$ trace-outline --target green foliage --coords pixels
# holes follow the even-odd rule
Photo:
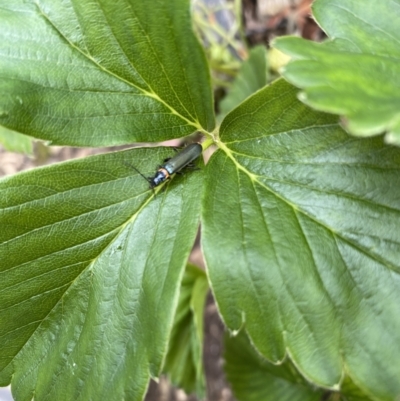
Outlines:
[[[324,392],[317,389],[303,379],[289,360],[277,366],[270,363],[261,357],[252,346],[244,331],[242,331],[235,337],[228,335],[225,336],[225,370],[227,377],[233,388],[235,395],[239,401],[319,401]]]
[[[253,343],[265,358],[277,363],[285,359],[288,354],[305,377],[317,385],[337,389],[344,371],[364,389],[387,399],[400,392],[400,326],[399,279],[400,211],[398,202],[400,182],[400,149],[385,146],[381,138],[358,140],[348,136],[337,124],[336,117],[311,110],[297,100],[297,90],[283,81],[278,81],[258,92],[229,114],[221,125],[219,148],[207,164],[202,217],[203,249],[213,290],[224,321],[231,330],[237,330],[244,325]]]
[[[221,101],[220,106],[221,113],[218,118],[222,121],[226,114],[232,110],[249,96],[266,85],[267,83],[267,56],[265,47],[261,46],[258,46],[250,50],[248,59],[243,63],[241,68],[229,91],[228,95]]]
[[[205,275],[190,267],[183,273],[201,220],[202,246],[207,265],[207,276],[223,320],[230,330],[245,330],[251,342],[228,342],[227,370],[233,381],[238,373],[257,383],[253,389],[235,382],[239,400],[247,390],[251,400],[267,392],[257,384],[264,375],[280,399],[295,399],[294,387],[312,399],[328,389],[350,400],[366,399],[393,401],[400,397],[400,204],[400,148],[386,145],[382,137],[362,139],[351,137],[339,127],[338,117],[314,110],[298,100],[298,90],[281,79],[247,97],[263,83],[258,78],[215,132],[208,65],[190,27],[187,0],[153,3],[142,0],[108,1],[0,0],[1,79],[0,125],[55,143],[97,146],[136,141],[157,141],[188,135],[199,129],[207,138],[204,149],[214,142],[217,148],[206,167],[177,176],[153,192],[140,174],[151,176],[161,162],[175,153],[170,148],[138,148],[57,164],[0,180],[0,385],[11,383],[16,401],[79,401],[107,399],[142,400],[150,378],[166,371],[176,383],[188,390],[202,391],[201,352],[203,304],[207,286]],[[314,47],[340,57],[336,51],[362,41],[362,30],[346,28],[346,40]],[[234,351],[240,347],[250,356],[245,362],[255,374],[238,370],[237,362],[247,355]],[[318,0],[319,16],[329,2]],[[343,104],[351,100],[345,92],[341,95]],[[366,42],[358,56],[365,57]],[[259,60],[262,49],[252,52]],[[390,73],[385,84],[393,85]]]
[[[37,400],[119,399],[140,400],[147,386],[149,375],[158,376],[164,356],[179,292],[179,283],[197,231],[200,207],[198,193],[201,189],[202,172],[171,181],[165,191],[154,197],[142,177],[123,164],[134,159],[138,168],[144,171],[171,153],[165,148],[137,149],[91,157],[31,171],[0,181],[2,231],[0,239],[1,269],[2,278],[0,286],[1,300],[0,322],[1,354],[0,384],[7,384],[12,374],[13,392],[17,400],[30,400],[34,393]]]
[[[158,141],[185,136],[196,130],[211,130],[214,126],[209,76],[205,58],[191,28],[189,9],[186,0],[158,3],[157,8],[150,2],[125,0],[117,3],[106,0],[95,2],[72,0],[65,2],[49,1],[0,0],[1,16],[0,36],[2,45],[0,91],[6,95],[0,98],[0,124],[10,128],[60,145],[107,146],[138,141]]]
[[[283,69],[283,76],[297,86],[304,89],[299,98],[307,104],[320,110],[343,115],[346,119],[345,125],[351,134],[362,136],[369,136],[388,131],[386,140],[400,145],[400,97],[398,89],[400,85],[400,67],[399,60],[400,54],[398,20],[394,17],[399,15],[400,1],[348,0],[316,0],[313,6],[314,17],[331,39],[321,44],[311,42],[298,38],[281,38],[276,41],[275,46],[293,57],[293,61]]]
[[[235,75],[239,69],[241,64],[241,60],[245,57],[246,53],[240,20],[242,15],[241,0],[236,0],[229,2],[222,0],[191,0],[193,27],[204,47],[210,67],[213,73],[213,77],[214,83],[226,83],[221,79],[221,74]]]
[[[188,393],[196,392],[199,396],[203,397],[205,392],[202,356],[203,330],[203,314],[205,299],[209,289],[206,276],[204,272],[198,268],[192,265],[187,265],[185,273],[181,285],[179,300],[170,339],[169,347],[163,370],[171,377],[172,382],[182,388]]]
[[[32,154],[32,139],[25,135],[17,133],[0,126],[0,144],[2,144],[6,150],[22,153],[28,154]]]

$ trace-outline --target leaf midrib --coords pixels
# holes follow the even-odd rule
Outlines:
[[[281,195],[268,186],[265,185],[256,178],[257,176],[252,173],[240,164],[234,158],[230,149],[225,146],[221,141],[219,147],[234,164],[238,170],[240,170],[249,177],[250,180],[255,182],[269,192],[278,198],[292,208],[294,213],[298,212],[302,214],[306,217],[313,221],[320,226],[323,227],[332,234],[332,236],[339,238],[343,241],[347,243],[352,246],[360,252],[366,255],[371,259],[376,261],[384,266],[389,270],[397,273],[398,269],[387,261],[380,258],[379,256],[372,253],[367,249],[360,246],[360,244],[354,242],[335,231],[329,226],[323,222],[319,221],[315,216],[310,215],[305,211],[297,206]]]
[[[101,70],[120,81],[133,88],[134,88],[142,93],[146,96],[152,98],[156,100],[170,110],[172,114],[176,115],[183,120],[189,125],[194,127],[200,131],[202,130],[201,126],[195,118],[191,121],[182,115],[176,110],[156,94],[151,87],[147,81],[141,77],[141,78],[146,84],[151,91],[148,91],[121,77],[115,74],[111,71],[107,69],[100,64],[92,57],[86,53],[73,43],[53,24],[51,20],[40,7],[39,3],[35,3],[40,13],[43,17],[58,34],[63,38],[66,43],[81,54],[88,60]],[[140,76],[139,72],[135,69],[134,69],[137,73]],[[180,98],[178,97],[179,101],[181,102]],[[129,62],[131,61],[127,59]]]
[[[114,242],[118,238],[118,234],[122,232],[125,227],[131,222],[134,221],[141,211],[146,207],[149,202],[153,199],[154,195],[153,195],[145,202],[143,204],[129,219],[118,227],[115,228],[116,234],[105,247],[101,250],[97,256],[93,258],[89,264],[83,269],[81,273],[77,275],[75,279],[70,282],[69,285],[66,285],[66,290],[60,298],[40,322],[32,333],[12,358],[5,368],[6,369],[18,356],[20,351],[21,351],[41,325],[48,317],[57,306],[62,302],[63,298],[68,291],[71,287],[82,274],[94,264],[97,260]]]

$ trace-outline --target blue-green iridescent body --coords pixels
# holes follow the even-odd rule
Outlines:
[[[148,178],[149,183],[151,188],[155,188],[170,178],[171,175],[176,173],[180,171],[186,167],[200,156],[203,150],[201,145],[197,143],[192,143],[184,148],[178,153],[173,157],[161,165],[153,177]]]

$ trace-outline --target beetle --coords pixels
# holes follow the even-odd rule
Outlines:
[[[189,165],[201,155],[203,149],[200,143],[192,143],[187,146],[178,152],[174,157],[164,160],[164,164],[160,165],[153,177],[146,177],[139,171],[133,166],[132,167],[144,178],[148,181],[150,185],[150,189],[153,189],[158,186],[167,181],[173,174],[178,173],[183,169]]]

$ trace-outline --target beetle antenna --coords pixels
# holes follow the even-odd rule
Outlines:
[[[141,176],[148,182],[150,182],[149,178],[143,175],[136,167],[131,164],[127,162],[123,161],[125,165],[126,165],[132,168]]]

